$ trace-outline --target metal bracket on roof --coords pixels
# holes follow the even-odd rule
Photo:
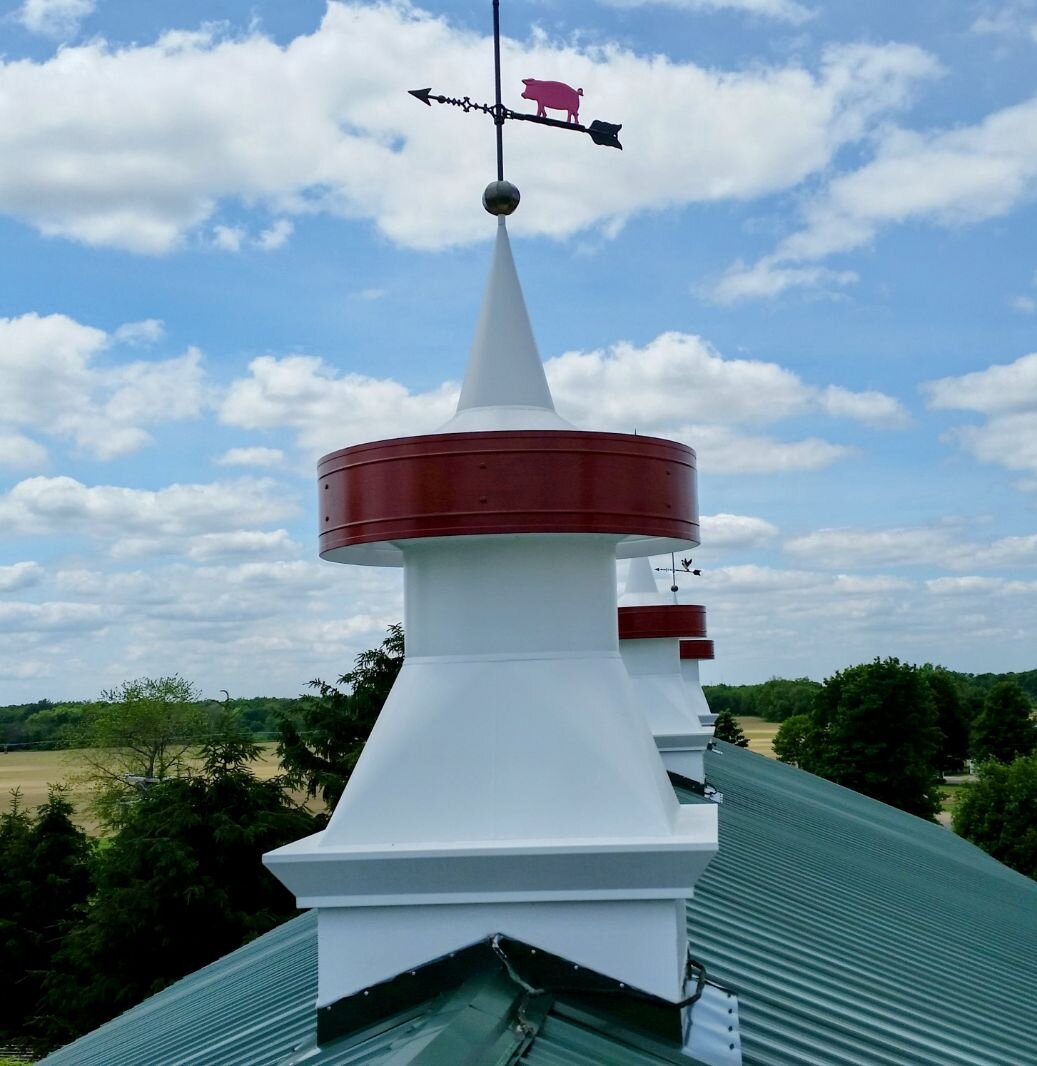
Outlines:
[[[686,1011],[684,1052],[693,1058],[710,1066],[741,1066],[742,1062],[737,996],[730,990],[707,980],[702,985],[700,994]]]
[[[718,790],[707,781],[701,782],[694,779],[685,777],[671,770],[667,774],[674,785],[693,792],[706,799],[716,803],[723,803],[724,799],[723,793]]]

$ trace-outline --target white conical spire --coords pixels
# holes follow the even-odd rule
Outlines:
[[[522,429],[571,429],[576,428],[557,415],[533,334],[511,250],[504,217],[500,215],[493,258],[476,331],[455,416],[441,428],[440,432]]]
[[[631,560],[623,592],[619,599],[619,607],[650,606],[662,605],[677,602],[676,597],[667,597],[659,591],[650,557],[642,557]]]
[[[658,588],[650,560],[647,556],[631,560],[624,592],[624,598],[628,596],[649,596],[658,597]]]

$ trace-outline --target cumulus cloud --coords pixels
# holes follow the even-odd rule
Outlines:
[[[674,436],[697,448],[703,468],[715,472],[772,472],[821,468],[847,455],[851,449],[816,438],[787,441],[746,429],[767,426],[798,415],[818,413],[884,427],[905,425],[908,417],[896,399],[877,392],[856,392],[832,386],[821,388],[804,383],[796,374],[776,364],[757,360],[727,359],[699,337],[673,332],[661,335],[641,348],[623,342],[601,351],[565,353],[544,365],[559,413],[582,427]],[[233,381],[222,402],[219,417],[228,424],[251,429],[294,428],[299,445],[314,453],[361,441],[430,431],[443,424],[454,411],[459,386],[449,382],[427,392],[413,393],[396,381],[339,373],[315,356],[259,357],[250,364],[248,377]]]
[[[65,39],[74,35],[78,30],[81,22],[94,11],[96,5],[95,0],[25,0],[15,15],[19,22],[29,31],[58,39]]]
[[[430,431],[450,418],[456,405],[458,386],[449,382],[430,392],[412,393],[404,385],[389,379],[378,379],[359,374],[341,374],[318,357],[296,355],[284,357],[260,356],[249,364],[249,377],[233,381],[220,407],[220,419],[228,424],[250,429],[295,428],[299,445],[312,452],[326,451],[362,441]]]
[[[37,585],[42,581],[44,572],[42,567],[37,563],[30,560],[9,565],[0,566],[0,592],[8,593]]]
[[[268,447],[255,446],[231,448],[213,461],[218,465],[256,467],[277,467],[284,461],[284,454],[282,450]]]
[[[28,469],[37,469],[47,462],[47,451],[43,446],[22,434],[0,429],[0,466],[15,470]]]
[[[281,46],[255,29],[237,38],[218,28],[168,33],[152,44],[115,46],[97,38],[43,60],[0,63],[0,86],[10,115],[0,131],[0,209],[48,234],[145,253],[169,252],[192,235],[233,250],[241,247],[246,233],[220,216],[224,204],[268,209],[272,222],[259,241],[271,245],[286,235],[285,219],[316,212],[374,220],[383,234],[400,245],[433,249],[486,237],[486,227],[472,207],[482,191],[488,127],[440,108],[428,114],[401,90],[419,68],[429,83],[478,93],[463,73],[484,67],[488,40],[407,4],[329,4],[318,28]],[[509,168],[516,183],[535,172],[539,191],[520,216],[524,232],[561,237],[595,226],[618,227],[631,213],[697,202],[750,198],[786,189],[827,168],[840,148],[867,135],[877,122],[910,101],[914,85],[934,72],[935,62],[917,47],[895,44],[830,47],[813,69],[797,61],[725,72],[634,53],[617,45],[578,45],[549,40],[542,32],[527,41],[503,40],[506,98],[517,104],[519,77],[561,69],[584,88],[586,113],[623,122],[628,151],[610,156],[610,181],[598,182],[599,150],[577,138],[545,138],[518,123],[510,135]],[[742,6],[789,15],[799,8],[788,0],[743,0]]]
[[[87,486],[70,477],[56,477],[36,477],[23,480],[0,497],[0,530],[7,535],[78,535],[109,542],[115,547],[125,540],[166,538],[180,539],[209,533],[239,531],[243,525],[263,525],[295,513],[296,507],[272,481],[247,479],[209,484],[175,484],[155,491],[108,485]]]
[[[778,536],[779,530],[775,525],[761,518],[723,513],[709,516],[701,516],[702,541],[706,547],[719,549],[759,547],[768,543]]]
[[[145,426],[194,417],[201,411],[204,397],[204,373],[201,366],[201,353],[194,349],[172,359],[101,366],[97,358],[114,340],[156,336],[156,323],[136,323],[121,338],[59,314],[43,316],[32,313],[13,318],[0,318],[0,374],[4,382],[4,402],[0,410],[0,442],[20,466],[42,461],[42,446],[17,433],[18,428],[70,440],[85,453],[101,459],[127,454],[151,442]]]
[[[814,566],[828,568],[856,568],[880,566],[934,566],[956,570],[971,567],[995,568],[1037,565],[1037,535],[1003,537],[984,544],[962,535],[961,529],[947,525],[922,527],[877,529],[845,528],[824,529],[789,538],[783,546],[787,553]]]
[[[601,0],[609,6],[619,8],[635,8],[649,6],[667,6],[694,12],[710,13],[720,11],[730,11],[769,18],[794,24],[801,24],[814,16],[812,11],[794,0]]]
[[[36,603],[14,602],[0,602],[0,631],[41,632],[79,630],[94,630],[102,627],[114,613],[110,607],[94,604],[56,602]]]
[[[283,218],[277,220],[259,234],[254,243],[260,249],[266,251],[272,251],[283,247],[294,232],[294,225],[290,220]]]
[[[165,335],[164,323],[156,319],[146,319],[141,321],[126,323],[118,327],[112,335],[114,341],[134,346],[147,346],[161,341]]]
[[[791,288],[839,283],[840,277],[816,264],[827,257],[867,246],[882,228],[914,220],[947,227],[966,225],[1005,215],[1032,196],[1037,178],[1037,96],[992,113],[973,125],[917,132],[890,126],[878,136],[873,159],[855,170],[835,176],[818,196],[806,203],[803,227],[780,242],[776,250],[750,265],[736,264],[711,288],[712,298],[725,303],[754,296],[772,296]]]
[[[975,412],[988,416],[982,424],[956,427],[945,438],[959,445],[980,460],[997,464],[1012,470],[1037,473],[1037,353],[1032,353],[1007,364],[995,364],[982,371],[930,381],[921,386],[931,408]]]

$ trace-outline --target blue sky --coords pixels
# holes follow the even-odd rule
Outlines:
[[[581,118],[623,122],[623,154],[561,132],[517,125],[507,130],[506,164],[524,199],[508,228],[559,412],[584,427],[673,435],[698,449],[703,538],[688,595],[706,604],[718,654],[705,679],[736,682],[826,673],[883,654],[975,672],[1034,668],[1037,612],[1037,207],[1037,2],[750,0],[503,0],[504,101],[519,109],[522,77],[565,81],[584,88]],[[297,694],[312,676],[337,676],[403,612],[397,573],[321,563],[315,556],[314,460],[335,446],[432,429],[452,413],[483,287],[494,223],[478,204],[494,165],[490,120],[413,101],[409,87],[491,99],[490,3],[407,4],[6,0],[0,21],[0,702],[94,696],[128,677],[182,672],[210,695]]]

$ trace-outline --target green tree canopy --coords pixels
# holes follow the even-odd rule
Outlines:
[[[404,639],[402,627],[396,624],[388,627],[388,634],[379,647],[366,650],[357,656],[353,669],[340,677],[336,686],[317,679],[308,684],[318,694],[302,696],[300,708],[294,717],[281,716],[278,754],[290,787],[305,789],[312,798],[319,794],[331,810],[337,803],[403,663]]]
[[[718,739],[734,744],[740,747],[748,747],[749,743],[741,726],[729,710],[725,709],[720,711],[717,715],[714,727],[714,736]]]
[[[1017,758],[1008,765],[991,760],[979,768],[978,782],[965,786],[954,812],[954,829],[962,836],[976,844],[1000,861],[1023,874],[1037,880],[1037,754]]]
[[[969,742],[970,732],[969,713],[963,691],[955,675],[941,667],[926,664],[920,670],[933,695],[937,714],[937,723],[941,736],[937,765],[943,773],[953,773],[962,771],[969,755]]]
[[[1037,727],[1032,718],[1033,709],[1027,696],[1020,686],[1012,681],[1002,681],[993,686],[986,697],[981,712],[973,723],[972,740],[972,756],[979,761],[991,759],[1007,763],[1021,755],[1030,755],[1037,747]]]
[[[812,720],[809,713],[786,718],[778,729],[773,741],[773,750],[778,760],[809,770],[814,746],[816,742]]]
[[[811,712],[814,740],[806,769],[836,782],[911,813],[932,819],[941,807],[937,762],[941,741],[933,692],[918,668],[889,658],[848,668],[826,679]]]
[[[314,831],[314,816],[296,807],[280,780],[259,780],[250,769],[260,750],[232,721],[223,721],[202,749],[203,768],[190,776],[168,777],[147,789],[129,811],[117,834],[97,852],[96,889],[84,922],[67,936],[47,985],[46,1004],[58,1037],[69,1037],[97,1025],[176,980],[274,927],[295,912],[295,900],[261,865],[261,854]]]
[[[209,726],[209,713],[200,702],[200,694],[194,685],[178,675],[155,678],[144,677],[124,682],[116,688],[102,692],[100,701],[85,707],[77,725],[68,732],[67,737],[79,751],[79,759],[88,766],[85,777],[95,789],[95,809],[101,821],[108,826],[118,825],[137,796],[151,783],[185,773],[189,754],[196,751]]]
[[[91,888],[90,857],[92,848],[87,836],[72,821],[73,807],[60,787],[51,786],[48,800],[31,815],[22,805],[16,792],[10,808],[0,816],[0,960],[0,1040],[37,1043],[43,1024],[38,1014],[44,982],[64,936],[80,915]]]

